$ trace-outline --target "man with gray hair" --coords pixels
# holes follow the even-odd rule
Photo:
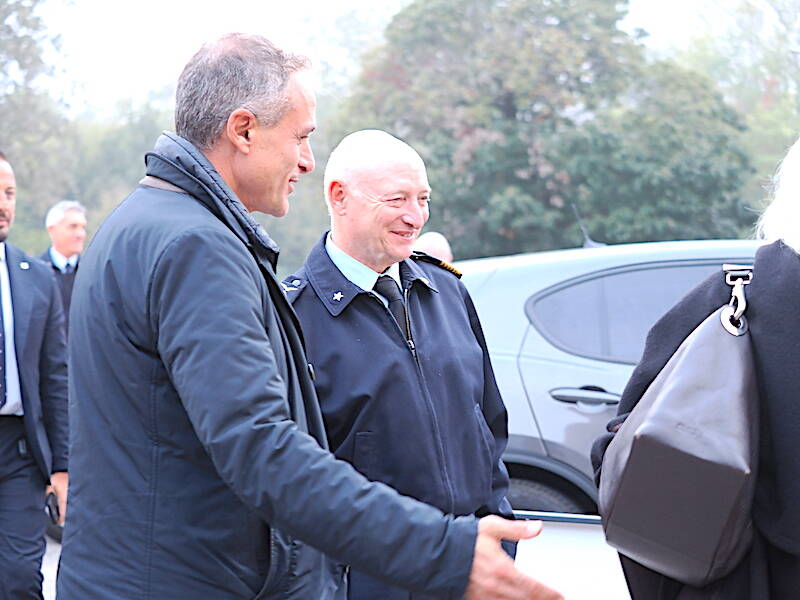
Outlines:
[[[255,211],[283,217],[296,181],[315,167],[308,138],[315,127],[315,96],[305,77],[307,60],[281,51],[262,37],[232,34],[202,48],[187,64],[177,84],[176,134],[164,133],[146,158],[146,176],[101,226],[84,256],[75,283],[70,342],[70,392],[71,458],[70,519],[66,527],[58,583],[58,599],[117,598],[279,599],[322,600],[341,598],[345,563],[392,583],[443,598],[559,598],[516,570],[501,550],[500,540],[533,537],[539,526],[490,518],[452,517],[368,480],[329,452],[300,327],[274,273],[279,249],[248,213]]]
[[[60,287],[66,319],[67,327],[72,289],[80,255],[83,250],[86,237],[86,208],[77,201],[63,200],[51,207],[46,215],[45,224],[49,236],[51,240],[51,245],[39,258],[51,265]]]

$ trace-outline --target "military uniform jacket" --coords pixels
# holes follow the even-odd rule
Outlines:
[[[506,495],[509,478],[501,458],[507,442],[507,414],[497,387],[479,320],[468,292],[455,274],[423,260],[409,259],[399,265],[414,346],[412,350],[390,312],[375,294],[361,289],[343,276],[326,252],[323,237],[308,256],[303,268],[283,283],[305,330],[308,356],[316,371],[316,384],[331,447],[338,457],[349,462],[370,479],[381,481],[408,495],[457,515],[511,514]]]
[[[449,598],[460,598],[467,584],[477,527],[475,519],[450,517],[369,481],[327,451],[322,419],[304,353],[300,326],[273,272],[278,250],[201,152],[184,139],[166,132],[146,159],[147,173],[178,190],[141,185],[108,216],[82,258],[75,284],[72,311],[70,385],[71,461],[70,504],[58,580],[58,599],[331,600],[343,570],[320,553],[401,584]]]

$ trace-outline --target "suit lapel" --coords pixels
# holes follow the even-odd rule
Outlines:
[[[18,359],[23,356],[32,307],[32,298],[31,291],[33,287],[30,279],[34,274],[29,262],[17,248],[6,244],[6,259],[11,291],[14,326],[14,340]]]

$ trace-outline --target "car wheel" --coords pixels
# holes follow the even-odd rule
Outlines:
[[[511,478],[509,484],[508,499],[514,510],[536,510],[552,512],[577,513],[582,513],[586,510],[582,502],[573,498],[566,493],[545,483],[515,478]]]

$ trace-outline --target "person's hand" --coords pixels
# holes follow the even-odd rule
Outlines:
[[[540,521],[511,521],[495,516],[486,516],[479,521],[478,530],[471,573],[465,595],[468,600],[564,600],[562,595],[519,571],[515,567],[513,561],[503,550],[500,543],[502,539],[517,541],[534,537],[540,533],[542,526]]]
[[[67,508],[68,478],[68,472],[57,472],[52,474],[50,480],[52,491],[56,494],[59,510],[59,525],[63,525],[65,519]]]

